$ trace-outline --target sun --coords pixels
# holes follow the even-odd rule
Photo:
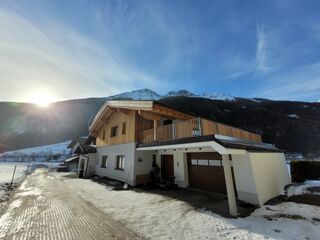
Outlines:
[[[40,107],[44,108],[50,106],[50,104],[56,101],[56,97],[51,93],[49,91],[43,90],[39,90],[31,93],[30,94],[28,98],[30,102]]]

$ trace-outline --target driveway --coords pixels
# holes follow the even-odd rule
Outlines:
[[[139,237],[106,214],[102,212],[94,206],[80,197],[76,191],[66,187],[61,179],[50,176],[46,170],[38,170],[37,172],[29,176],[20,188],[16,192],[13,199],[4,215],[0,219],[0,239],[51,239],[53,240],[62,239],[138,239]]]

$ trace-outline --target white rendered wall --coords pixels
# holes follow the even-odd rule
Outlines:
[[[131,143],[100,147],[97,148],[97,163],[95,167],[95,174],[99,176],[104,176],[121,181],[126,182],[134,186],[135,184],[134,170],[135,148],[135,142]],[[116,155],[125,155],[125,163],[124,170],[116,170]],[[107,161],[107,168],[101,168],[101,163],[103,154],[108,156]]]
[[[156,152],[154,151],[136,151],[135,156],[135,176],[137,175],[141,175],[150,174],[150,172],[152,168],[152,163],[153,159],[152,155],[156,155]],[[138,161],[139,159],[139,158],[143,161]]]
[[[259,200],[259,204],[262,205],[267,201],[277,196],[281,193],[284,188],[284,186],[291,183],[291,181],[288,170],[286,164],[285,157],[283,153],[263,153],[249,152],[249,156],[251,160],[258,196]]]
[[[251,161],[248,154],[240,154],[238,155],[232,155],[232,159],[234,174],[236,188],[238,196],[238,199],[255,205],[259,205],[258,193],[257,192]]]

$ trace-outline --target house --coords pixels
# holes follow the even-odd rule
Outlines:
[[[66,166],[69,161],[71,162],[76,161],[77,161],[77,176],[80,177],[87,178],[93,176],[95,170],[96,154],[96,149],[95,144],[96,140],[94,136],[90,135],[88,137],[77,139],[73,139],[70,143],[68,147],[72,149],[72,154],[74,155],[70,158],[64,161]]]
[[[73,171],[78,168],[79,162],[79,155],[75,155],[63,161],[64,172],[65,171]]]
[[[260,206],[270,199],[280,194],[284,186],[291,182],[285,160],[284,153],[272,145],[263,143],[260,135],[223,124],[194,116],[166,106],[156,101],[107,101],[95,117],[89,128],[90,134],[96,138],[96,155],[87,159],[87,166],[94,167],[94,174],[119,180],[135,186],[149,181],[150,172],[153,163],[157,163],[161,170],[161,177],[174,177],[177,185],[183,188],[189,187],[222,193],[228,195],[229,208],[231,215],[237,216],[236,199],[251,203]]]

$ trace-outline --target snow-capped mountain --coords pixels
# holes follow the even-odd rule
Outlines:
[[[161,95],[149,89],[145,88],[145,89],[136,90],[115,95],[106,98],[111,100],[120,99],[141,100],[157,100],[169,97],[179,97],[177,96],[191,97],[206,98],[214,100],[232,101],[235,100],[235,97],[225,94],[217,93],[213,93],[195,94],[191,92],[186,90],[170,91],[167,94]]]
[[[162,97],[157,93],[149,89],[146,88],[144,89],[137,90],[126,92],[119,94],[107,97],[107,99],[113,100],[117,99],[121,99],[140,100],[158,100]]]

